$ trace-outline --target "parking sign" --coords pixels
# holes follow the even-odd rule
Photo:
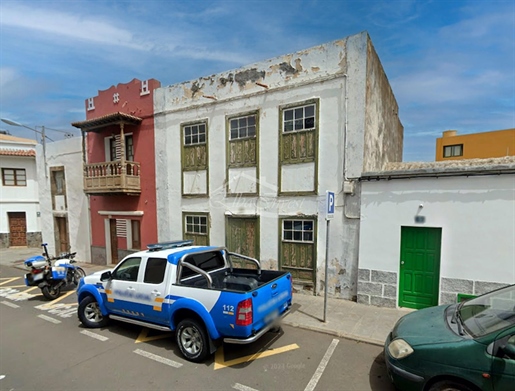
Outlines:
[[[334,192],[328,191],[326,191],[326,219],[328,220],[333,218],[334,216],[335,200],[335,196]]]

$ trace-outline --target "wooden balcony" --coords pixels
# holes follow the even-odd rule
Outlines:
[[[84,191],[86,194],[97,195],[116,194],[137,195],[141,194],[140,174],[140,163],[129,161],[123,161],[118,160],[114,161],[89,164],[84,164]]]

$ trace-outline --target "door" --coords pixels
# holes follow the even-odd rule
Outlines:
[[[500,337],[495,342],[495,349],[498,354],[492,357],[492,369],[491,371],[493,387],[494,391],[504,391],[513,390],[513,386],[515,383],[515,356],[513,353],[507,354],[501,349],[505,349],[511,352],[515,352],[515,326],[507,335]]]
[[[248,256],[259,260],[259,220],[255,217],[227,217],[226,226],[226,246],[229,251]],[[246,267],[251,268],[256,266],[254,264],[233,258],[234,266],[237,267]]]
[[[25,212],[8,212],[9,228],[9,246],[27,246],[26,231],[26,219]]]
[[[117,247],[118,241],[117,236],[116,221],[115,219],[111,219],[109,220],[110,232],[110,239],[111,259],[111,263],[114,264],[118,263],[119,259],[118,258],[118,245]]]
[[[399,306],[417,309],[438,305],[439,289],[440,256],[441,248],[441,228],[411,227],[401,227],[401,253],[399,271],[400,271],[399,290]]]
[[[68,228],[67,219],[64,217],[56,217],[55,220],[58,234],[56,248],[58,249],[58,253],[66,253],[70,251],[70,248],[68,236]]]
[[[155,258],[151,257],[141,264],[146,266],[144,266],[143,284],[140,287],[140,298],[147,303],[142,310],[144,318],[148,321],[165,324],[166,320],[162,313],[168,285],[169,285],[168,279],[170,272],[166,273],[167,269],[171,267],[166,258]]]

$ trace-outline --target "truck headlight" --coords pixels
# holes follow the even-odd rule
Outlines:
[[[407,342],[402,339],[396,339],[389,344],[388,349],[389,353],[393,358],[397,359],[401,359],[408,356],[414,352],[412,348]]]

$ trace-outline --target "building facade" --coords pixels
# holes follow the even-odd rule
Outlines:
[[[336,192],[336,208],[330,229],[327,285],[329,294],[351,300],[357,293],[358,242],[360,225],[360,176],[364,170],[380,170],[387,161],[402,161],[403,129],[397,114],[398,106],[378,57],[368,36],[365,32],[341,40],[196,80],[155,89],[155,141],[158,236],[161,241],[183,238],[193,239],[196,244],[226,245],[230,250],[259,258],[265,268],[290,270],[298,290],[321,293],[326,283],[324,270],[326,239],[325,202],[326,191]]]
[[[140,250],[157,239],[155,192],[156,187],[154,138],[153,91],[161,85],[155,78],[143,81],[135,79],[128,83],[121,83],[106,90],[100,91],[98,95],[86,100],[86,121],[71,123],[82,131],[84,164],[83,168],[84,190],[89,198],[91,229],[91,262],[97,264],[109,264],[116,263],[127,254]]]
[[[0,134],[0,166],[2,178],[0,185],[0,248],[14,247],[18,246],[39,247],[41,243],[41,229],[38,182],[38,172],[36,164],[36,141],[4,134]],[[39,175],[44,175],[42,171]]]
[[[480,294],[515,282],[515,156],[506,158],[465,160],[451,162],[390,164],[385,171],[364,173],[362,177],[362,192],[358,302],[373,305],[395,307],[422,308],[440,304],[453,303],[462,298]]]
[[[38,167],[46,167],[47,175],[40,175],[38,180],[41,220],[42,240],[48,244],[49,253],[57,255],[64,252],[76,252],[77,260],[89,262],[91,258],[90,237],[90,221],[88,199],[84,191],[82,144],[81,138],[76,137],[47,143],[44,155],[42,146],[36,146]]]
[[[456,130],[452,130],[444,131],[442,137],[436,139],[436,161],[458,160],[484,158],[492,158],[508,156],[515,156],[515,128],[509,129],[469,134],[458,135]]]

